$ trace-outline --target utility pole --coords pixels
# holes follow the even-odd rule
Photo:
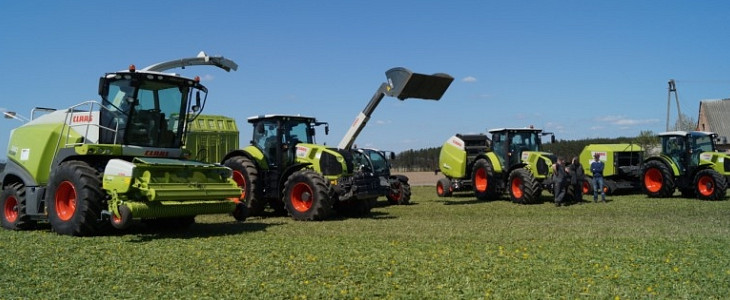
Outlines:
[[[674,93],[675,97],[676,107],[677,105],[678,118],[678,122],[682,121],[681,120],[681,111],[678,96],[674,79],[670,79],[668,82],[668,98],[667,102],[666,123],[666,131],[669,131],[670,114],[671,98],[672,93]],[[675,129],[677,129],[676,126]]]

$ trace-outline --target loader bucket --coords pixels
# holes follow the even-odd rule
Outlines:
[[[386,77],[391,88],[385,94],[403,100],[410,98],[416,98],[434,100],[439,100],[450,85],[454,78],[447,74],[442,73],[438,73],[431,75],[427,75],[418,73],[414,73],[407,69],[401,67],[397,67],[386,71]]]

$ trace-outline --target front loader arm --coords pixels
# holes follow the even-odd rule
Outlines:
[[[352,148],[355,140],[368,121],[375,109],[386,95],[402,100],[413,98],[435,100],[439,100],[447,89],[453,80],[453,77],[444,73],[440,73],[429,75],[414,73],[407,69],[401,67],[397,67],[386,71],[387,83],[382,83],[363,111],[359,113],[348,131],[338,145],[339,148],[348,150]]]

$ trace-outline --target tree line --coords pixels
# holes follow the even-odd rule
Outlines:
[[[659,144],[659,140],[655,133],[651,131],[642,131],[639,136],[635,137],[599,138],[595,138],[576,140],[558,140],[554,143],[543,144],[542,149],[543,151],[552,153],[568,160],[574,156],[578,156],[585,146],[592,144],[605,144],[628,143],[639,144],[645,151],[645,157],[655,151]],[[397,154],[395,159],[391,162],[393,170],[399,172],[435,171],[438,167],[438,162],[440,151],[440,147],[429,148],[414,150],[413,149],[401,152]]]

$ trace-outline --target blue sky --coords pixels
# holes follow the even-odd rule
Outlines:
[[[700,100],[730,97],[729,23],[730,1],[363,1],[0,1],[0,71],[0,109],[15,111],[26,117],[35,106],[62,108],[96,98],[98,78],[104,73],[124,69],[130,64],[141,66],[178,58],[195,56],[201,50],[235,60],[240,70],[229,73],[209,67],[194,67],[175,71],[189,77],[200,76],[210,91],[205,113],[236,117],[244,146],[252,135],[245,119],[253,115],[277,113],[311,115],[330,124],[330,135],[318,132],[317,142],[335,146],[381,83],[385,81],[385,70],[400,66],[422,73],[448,73],[456,79],[440,101],[384,99],[355,144],[396,151],[440,146],[451,134],[483,132],[490,128],[536,126],[555,133],[558,139],[634,136],[643,130],[664,131],[665,125],[668,79],[676,79],[682,112],[696,119]],[[10,130],[22,123],[12,120],[0,119],[0,159],[4,159]],[[672,121],[676,118],[676,107],[672,106]]]

